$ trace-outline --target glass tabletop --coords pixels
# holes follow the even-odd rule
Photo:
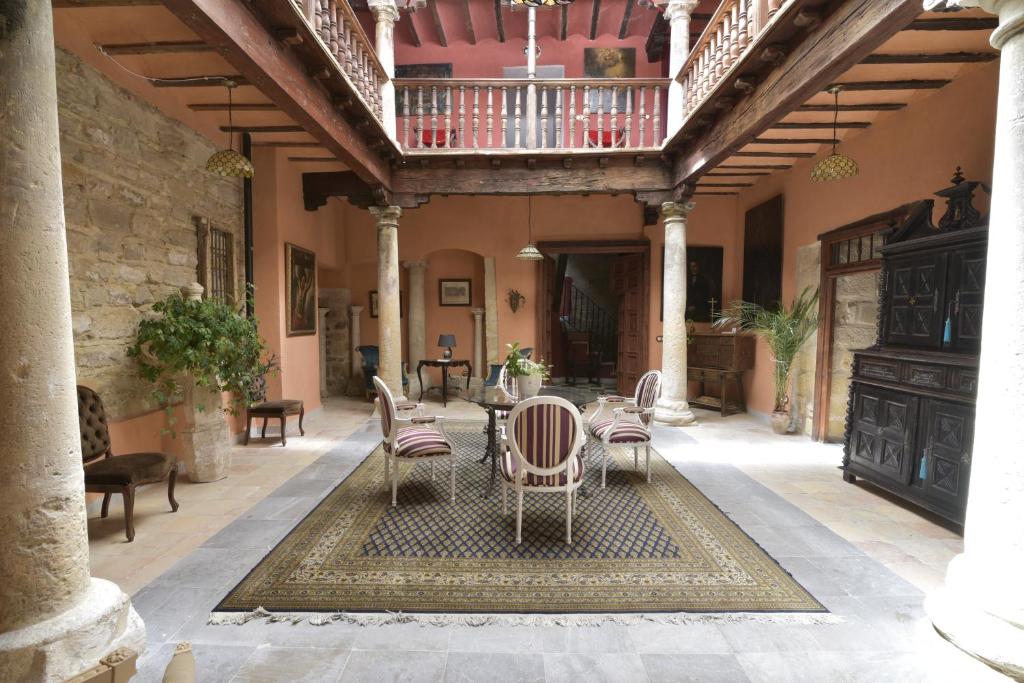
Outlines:
[[[597,389],[586,388],[563,385],[543,385],[540,390],[538,396],[554,396],[563,398],[567,400],[579,409],[583,408],[586,404],[596,400],[599,393]],[[485,408],[499,410],[510,410],[519,402],[513,398],[500,386],[486,387],[482,394],[475,402]]]

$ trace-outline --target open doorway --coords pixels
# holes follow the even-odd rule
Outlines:
[[[612,389],[625,395],[631,395],[639,378],[647,369],[647,345],[649,285],[649,244],[645,241],[618,241],[614,242],[573,242],[541,243],[537,246],[545,256],[540,272],[538,316],[539,342],[543,355],[553,367],[552,379],[572,384],[584,384]]]

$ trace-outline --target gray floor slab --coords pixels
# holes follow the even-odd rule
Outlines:
[[[450,652],[447,657],[446,667],[444,680],[448,683],[543,683],[545,679],[544,659],[535,652],[515,654],[511,653],[486,653]]]
[[[749,680],[737,658],[730,654],[646,654],[641,657],[649,679],[651,683],[745,683]]]
[[[346,664],[340,679],[341,683],[436,683],[444,680],[447,654],[443,652],[423,652],[353,651],[347,658]]]
[[[649,680],[640,655],[634,654],[558,654],[548,653],[543,656],[545,680],[549,682],[610,683],[636,683]]]

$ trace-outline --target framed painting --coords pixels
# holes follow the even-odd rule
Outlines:
[[[453,63],[423,63],[421,64],[395,65],[395,79],[451,79],[453,75]],[[396,112],[401,116],[406,110],[407,105],[410,116],[416,116],[418,109],[419,103],[419,92],[413,88],[408,88],[408,100],[406,100],[406,87],[398,87],[397,91]],[[422,101],[423,111],[426,116],[430,116],[434,93],[429,87],[425,87],[422,92]],[[437,102],[437,110],[440,114],[446,111],[447,101],[447,90],[439,86],[436,92]]]
[[[371,290],[369,293],[369,301],[368,301],[371,318],[379,318],[379,301],[378,290]],[[400,292],[400,318],[404,317],[404,292]]]
[[[687,259],[686,304],[685,319],[697,322],[710,323],[722,310],[722,299],[723,247],[713,246],[702,247],[698,246],[689,246],[686,251]],[[662,249],[662,274],[661,319],[664,320],[664,249]]]
[[[584,48],[584,75],[589,78],[606,79],[615,79],[634,78],[636,70],[636,48]],[[590,108],[592,112],[596,112],[600,101],[601,109],[606,113],[611,110],[612,100],[612,91],[610,87],[606,88],[602,97],[597,88],[592,87],[590,93]],[[624,113],[626,106],[626,93],[624,89],[619,90],[616,103],[617,110]]]
[[[316,334],[317,322],[317,287],[316,256],[313,252],[289,243],[285,243],[286,291],[286,336],[311,335]]]
[[[439,306],[470,306],[472,301],[471,294],[471,279],[439,279]]]

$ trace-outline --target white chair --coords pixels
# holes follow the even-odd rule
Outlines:
[[[574,405],[561,397],[539,396],[519,402],[510,413],[507,426],[502,433],[501,481],[503,514],[507,514],[507,493],[513,489],[517,498],[516,529],[516,545],[522,542],[523,497],[525,492],[556,493],[566,495],[566,543],[572,544],[572,517],[575,504],[575,494],[583,479],[584,467],[581,451],[585,437],[582,417]]]
[[[382,432],[384,437],[383,445],[385,453],[385,485],[390,481],[392,493],[392,506],[397,506],[397,492],[400,475],[398,461],[402,459],[409,460],[429,459],[431,463],[431,479],[434,479],[434,458],[448,458],[450,466],[451,501],[455,501],[455,449],[445,433],[442,416],[422,416],[422,404],[416,404],[413,417],[398,417],[395,401],[386,384],[375,376],[372,380],[377,390]],[[401,407],[403,413],[411,412],[407,403]]]
[[[651,480],[650,459],[651,434],[648,428],[653,418],[655,403],[660,394],[661,384],[661,373],[653,369],[644,374],[637,383],[635,396],[631,398],[616,396],[598,396],[599,407],[588,420],[588,428],[591,434],[603,442],[601,487],[605,488],[608,455],[611,447],[632,447],[634,456],[634,467],[638,470],[638,453],[640,447],[644,447],[646,454],[646,477],[648,484]],[[605,415],[608,407],[612,408],[611,415]]]

